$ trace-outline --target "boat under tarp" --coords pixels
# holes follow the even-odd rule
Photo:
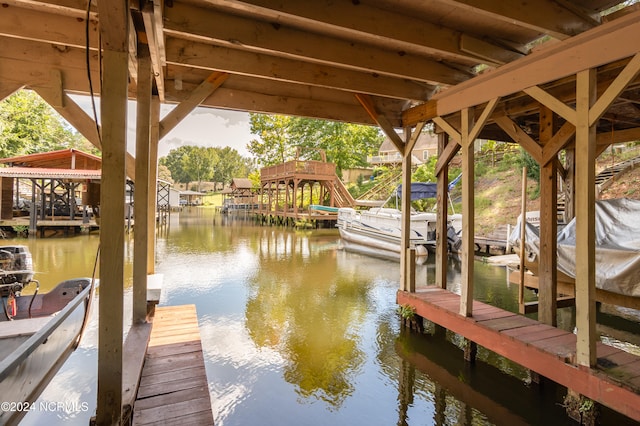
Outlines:
[[[595,272],[596,287],[603,290],[628,296],[640,297],[640,201],[627,199],[599,200],[595,205],[595,223],[596,261]],[[558,232],[557,241],[557,266],[558,272],[565,275],[571,279],[575,279],[576,271],[576,237],[575,218]],[[537,227],[527,223],[525,237],[526,265],[537,265],[540,251],[539,231]],[[521,227],[519,223],[509,237],[510,242],[514,248],[520,248],[520,239]]]

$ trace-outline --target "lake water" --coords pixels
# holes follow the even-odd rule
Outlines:
[[[529,372],[479,347],[479,361],[472,367],[464,363],[457,336],[416,335],[400,328],[394,296],[399,286],[399,263],[341,251],[337,230],[293,230],[280,227],[256,226],[251,220],[217,215],[209,209],[191,208],[172,216],[169,224],[158,231],[156,272],[165,274],[161,305],[196,304],[215,421],[218,426],[273,425],[376,425],[531,424],[562,425],[570,423],[561,405],[565,390],[559,386],[530,384]],[[36,402],[37,411],[29,412],[21,423],[27,425],[86,424],[95,411],[97,364],[96,310],[82,342]],[[69,277],[92,275],[99,238],[97,234],[60,238],[18,240],[31,248],[42,291]],[[475,269],[475,298],[513,311],[517,310],[517,286],[508,285],[506,269],[477,262]],[[636,352],[638,342],[630,344],[621,341],[638,339],[638,313],[611,311],[600,316],[608,340]],[[125,312],[130,312],[132,237],[126,243]],[[417,285],[433,284],[435,269],[431,261],[417,267]],[[574,318],[572,309],[562,309],[558,318],[564,328],[572,329]],[[451,290],[459,288],[459,271],[453,261],[448,272]],[[604,409],[604,421],[622,425],[629,421]]]

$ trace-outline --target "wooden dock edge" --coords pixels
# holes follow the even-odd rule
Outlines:
[[[400,290],[397,293],[397,305],[409,305],[415,308],[416,314],[470,340],[555,382],[608,407],[636,421],[640,421],[640,395],[629,389],[605,374],[592,369],[574,365],[563,360],[555,355],[529,344],[524,344],[512,337],[505,335],[480,324],[472,317],[465,317],[431,303],[421,300],[416,293],[411,293]]]
[[[133,413],[133,409],[143,368],[148,345],[150,339],[152,327],[152,323],[146,323],[142,324],[133,324],[130,329],[123,346],[123,370],[122,375],[123,379],[122,406],[122,424],[127,425],[131,424]]]
[[[137,426],[164,424],[196,424],[200,426],[213,426],[214,422],[208,381],[195,304],[175,306],[162,306],[155,309],[149,340],[133,406],[132,424]]]

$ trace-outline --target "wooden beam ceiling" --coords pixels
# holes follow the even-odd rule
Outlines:
[[[553,37],[562,40],[590,29],[598,25],[598,21],[585,12],[573,7],[566,2],[549,0],[545,1],[527,2],[499,1],[491,0],[441,0],[442,2],[451,4],[457,7],[462,7],[470,13],[476,16],[484,16],[493,19],[518,25]]]
[[[289,57],[294,59],[395,77],[405,78],[431,84],[456,84],[471,77],[472,73],[453,68],[426,56],[398,52],[381,48],[355,41],[349,41],[308,32],[285,26],[263,22],[210,9],[201,8],[175,2],[173,7],[165,9],[165,34],[180,38],[197,39],[210,43],[251,51],[269,53],[275,56]]]
[[[449,28],[390,10],[382,10],[361,2],[336,2],[329,0],[310,2],[301,2],[297,0],[249,0],[233,2],[222,0],[211,0],[207,2],[218,9],[232,13],[249,14],[254,17],[259,17],[268,22],[272,22],[337,38],[353,39],[365,44],[376,45],[399,52],[412,53],[418,55],[428,54],[439,59],[466,63],[471,66],[484,61],[493,64],[500,64],[522,57],[522,53],[504,48],[458,30]],[[482,56],[461,48],[461,41],[463,34],[469,44],[484,45]],[[356,15],[360,16],[358,20],[351,19]],[[384,14],[384,19],[379,18]]]

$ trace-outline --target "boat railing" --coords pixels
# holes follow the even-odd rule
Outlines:
[[[83,304],[92,289],[92,285],[88,285],[72,300],[49,321],[46,326],[41,329],[20,345],[20,347],[0,362],[0,382],[4,380],[10,374],[40,345],[47,340],[50,336],[71,314],[82,302]]]

